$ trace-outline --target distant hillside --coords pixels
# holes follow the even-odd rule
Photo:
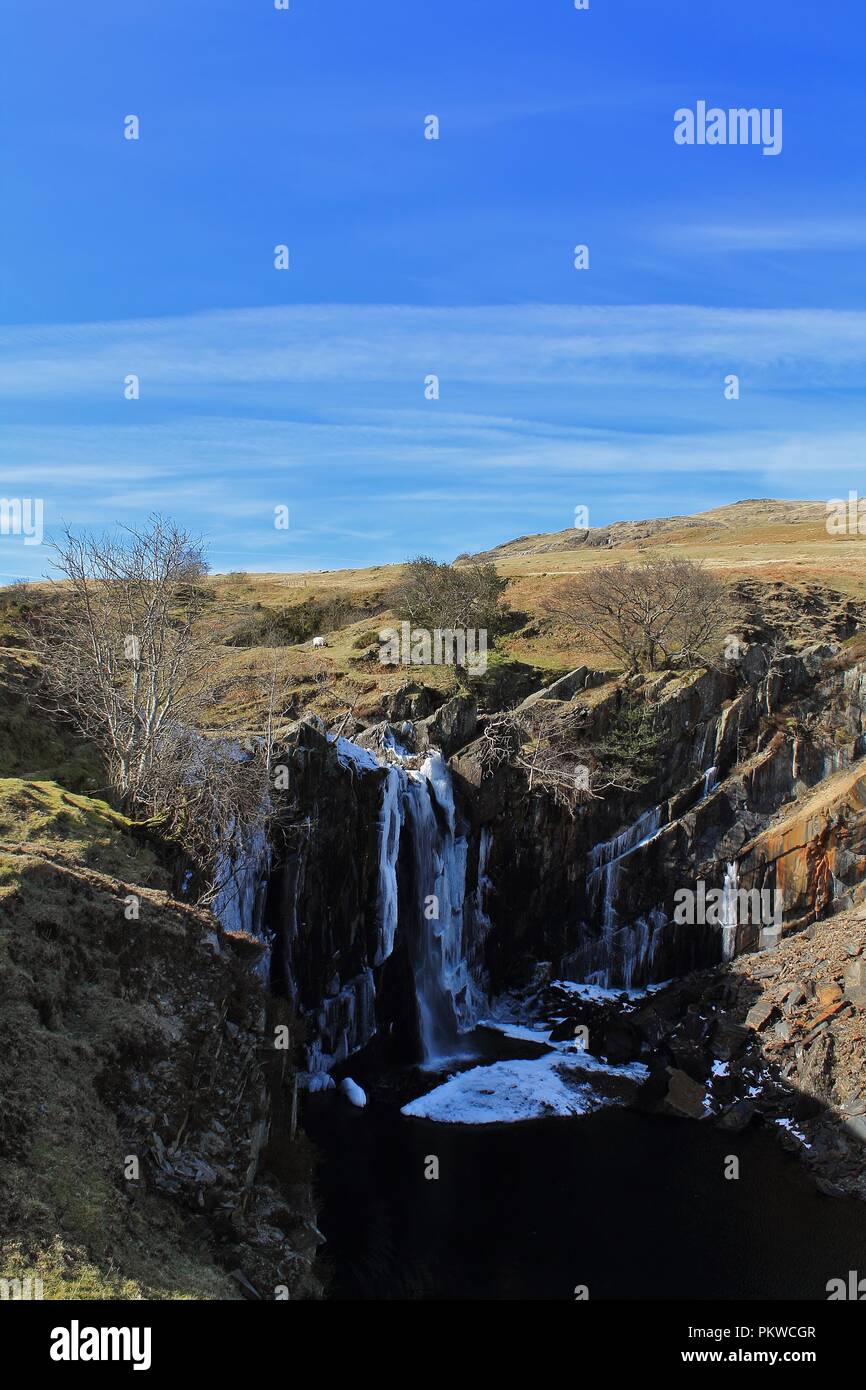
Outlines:
[[[804,535],[825,535],[826,503],[814,501],[783,501],[771,499],[752,499],[691,515],[633,521],[616,522],[603,527],[571,528],[563,531],[523,536],[482,552],[459,557],[463,559],[494,561],[586,548],[616,549],[687,541],[692,545],[704,542],[713,545],[735,542],[742,543],[757,537],[750,533],[761,533],[760,538],[769,540],[780,527],[795,527]]]

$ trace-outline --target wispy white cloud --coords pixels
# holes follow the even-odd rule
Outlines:
[[[155,400],[194,401],[232,385],[267,398],[280,388],[338,383],[361,399],[365,385],[404,383],[409,393],[431,372],[450,382],[554,385],[576,379],[610,381],[633,369],[667,375],[682,365],[716,369],[718,363],[734,361],[763,372],[775,370],[790,380],[798,363],[820,361],[824,371],[844,380],[866,361],[866,312],[798,309],[723,309],[686,305],[449,307],[335,305],[220,311],[174,318],[109,323],[7,328],[0,330],[0,394],[6,397],[90,401],[107,406],[122,400],[122,381],[131,372],[141,378],[142,403]]]
[[[128,323],[9,328],[0,331],[0,394],[15,406],[0,430],[0,495],[44,497],[48,531],[59,523],[111,525],[154,509],[170,513],[210,536],[217,556],[260,557],[260,569],[318,568],[393,560],[440,543],[444,554],[482,548],[515,533],[568,527],[576,505],[589,505],[593,521],[688,510],[745,495],[830,496],[857,486],[866,442],[862,387],[866,365],[866,313],[816,310],[727,310],[687,306],[584,307],[539,305],[429,310],[403,306],[338,306],[228,312]],[[130,370],[141,376],[142,400],[124,403],[120,383]],[[728,371],[741,374],[742,399],[726,403],[721,386]],[[432,371],[441,377],[442,400],[425,402],[422,381]],[[289,506],[291,530],[278,534],[272,524],[275,505]],[[0,544],[0,566],[14,569],[9,537]],[[32,550],[17,557],[28,573],[39,572]]]

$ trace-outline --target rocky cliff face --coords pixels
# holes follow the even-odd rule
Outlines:
[[[445,840],[427,843],[431,863],[422,863],[407,804],[434,735],[450,751],[448,802],[453,802],[463,901],[448,969],[464,972],[457,991],[494,993],[528,980],[538,960],[551,961],[561,976],[619,986],[669,978],[728,957],[860,900],[864,847],[866,669],[831,645],[814,644],[792,654],[755,644],[722,670],[606,682],[583,669],[523,702],[527,719],[567,723],[578,712],[589,737],[603,735],[626,696],[648,699],[655,711],[663,749],[654,774],[637,793],[614,792],[569,810],[515,766],[485,766],[473,734],[478,715],[470,702],[451,701],[418,718],[382,723],[355,735],[359,746],[338,745],[308,723],[294,730],[287,753],[293,801],[286,807],[284,848],[271,886],[269,920],[276,937],[275,961],[282,988],[307,1020],[310,1068],[329,1070],[375,1037],[405,1059],[420,1055],[422,1031],[417,1009],[419,892],[437,882]],[[701,885],[722,895],[764,894],[775,908],[769,920],[708,920],[678,920],[678,894]],[[395,704],[395,718],[421,712],[424,696],[413,687],[414,706]],[[435,817],[448,815],[428,781]]]
[[[392,725],[373,731],[379,762],[363,744],[330,738],[312,724],[298,725],[281,755],[289,772],[289,786],[270,884],[267,923],[273,938],[273,981],[305,1021],[307,1084],[315,1088],[329,1084],[330,1072],[373,1039],[390,1059],[416,1060],[436,1047],[434,1040],[471,1023],[481,991],[481,967],[473,947],[487,926],[478,891],[482,839],[474,835],[465,805],[455,801],[452,774],[440,754],[425,747],[426,719],[408,731],[413,748],[421,742],[422,753],[386,756],[394,747]]]
[[[737,888],[778,893],[785,930],[859,900],[863,825],[861,791],[864,714],[862,666],[839,669],[831,648],[787,658],[768,676],[766,663],[756,650],[737,673],[708,672],[690,679],[659,678],[650,689],[663,731],[663,765],[639,799],[621,796],[580,808],[572,818],[508,770],[487,780],[469,748],[453,760],[464,790],[473,801],[479,823],[491,828],[489,873],[496,890],[491,905],[490,963],[495,979],[506,982],[492,952],[511,962],[523,955],[559,960],[565,975],[618,985],[663,979],[721,958],[720,928],[676,921],[677,892],[699,885],[721,890],[729,862],[739,874]],[[757,943],[759,934],[746,926],[737,933],[736,950]],[[609,715],[611,696],[592,711],[600,727]]]
[[[293,1141],[293,1079],[289,1051],[275,1049],[276,1028],[286,1022],[254,973],[261,944],[226,934],[210,913],[188,907],[164,893],[83,866],[61,848],[4,843],[0,848],[0,1024],[3,1109],[0,1131],[2,1258],[6,1276],[37,1274],[50,1298],[307,1298],[322,1292],[313,1264],[320,1239],[312,1199],[310,1162],[302,1139]]]

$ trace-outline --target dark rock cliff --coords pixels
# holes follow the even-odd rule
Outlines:
[[[463,949],[479,987],[491,995],[529,980],[539,960],[566,978],[591,978],[617,987],[678,976],[759,944],[766,921],[737,923],[727,941],[718,921],[680,921],[675,907],[681,890],[721,890],[727,877],[736,891],[778,893],[782,932],[859,901],[866,852],[865,671],[859,663],[845,664],[838,647],[815,645],[786,656],[755,644],[723,669],[604,682],[582,669],[523,703],[528,719],[565,722],[579,712],[586,738],[602,738],[627,696],[651,701],[661,739],[656,768],[638,791],[615,791],[569,808],[511,764],[492,768],[481,759],[475,707],[461,697],[427,713],[423,686],[392,702],[400,726],[385,722],[367,730],[350,756],[313,723],[295,726],[284,749],[290,782],[271,880],[267,920],[274,935],[274,980],[306,1022],[308,1064],[335,1066],[372,1041],[391,1058],[414,1060],[420,1048],[416,996],[419,873],[404,811],[389,823],[384,803],[400,796],[386,762],[418,768],[436,733],[451,753],[449,764],[460,837],[465,840]],[[383,952],[383,900],[390,893],[400,905],[392,944]]]

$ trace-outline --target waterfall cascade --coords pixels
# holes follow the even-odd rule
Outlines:
[[[411,836],[416,894],[415,910],[421,931],[414,932],[413,958],[422,1042],[426,1061],[444,1054],[459,1032],[466,1032],[476,1022],[477,993],[467,965],[466,935],[469,924],[465,920],[467,837],[458,824],[450,772],[439,752],[426,759],[420,771],[407,773],[405,805]]]
[[[474,1027],[485,1000],[480,947],[489,924],[484,905],[490,885],[485,875],[490,831],[480,833],[477,888],[467,895],[468,832],[455,801],[450,770],[440,752],[433,750],[419,767],[408,766],[408,757],[392,746],[386,763],[380,762],[368,751],[342,738],[337,741],[338,759],[357,776],[384,772],[377,824],[378,861],[377,865],[375,943],[368,968],[351,981],[335,979],[332,991],[312,1018],[316,1036],[306,1049],[312,1088],[324,1085],[330,1068],[367,1044],[376,1031],[376,972],[393,955],[399,932],[405,933],[405,947],[414,977],[420,1039],[426,1063],[453,1052],[459,1035]]]
[[[379,935],[375,964],[380,965],[389,957],[393,949],[398,920],[397,864],[403,818],[403,800],[405,792],[405,779],[400,768],[389,767],[384,787],[379,822],[379,874],[377,907]]]
[[[662,808],[657,806],[645,812],[630,826],[609,840],[598,844],[589,853],[586,892],[593,911],[600,912],[602,931],[600,941],[591,944],[588,951],[578,951],[572,964],[582,961],[587,982],[607,987],[617,984],[629,989],[638,973],[651,963],[660,934],[667,922],[665,913],[657,911],[638,917],[634,923],[621,923],[615,906],[621,863],[652,840],[662,827]]]
[[[703,783],[701,799],[706,799],[718,784],[718,768],[715,766],[711,766],[703,772]]]
[[[398,897],[398,862],[402,847],[412,858],[404,881],[412,880],[414,901],[408,907],[408,945],[415,979],[421,1037],[426,1061],[445,1054],[459,1035],[475,1024],[484,997],[475,947],[488,922],[483,907],[484,878],[489,832],[480,846],[479,883],[475,893],[466,899],[468,840],[455,803],[450,770],[439,752],[432,752],[419,769],[389,766],[384,787],[380,820],[380,854],[377,965],[386,960],[393,950],[401,909]]]

